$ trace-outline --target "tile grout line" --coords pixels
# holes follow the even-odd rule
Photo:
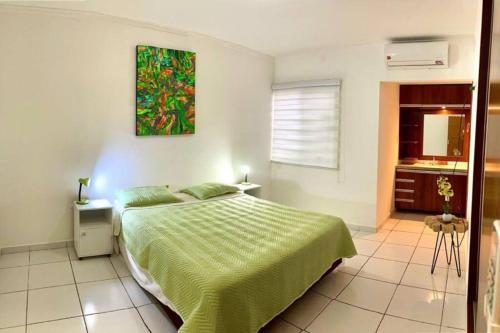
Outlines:
[[[300,330],[301,331],[306,330],[302,328],[301,328],[295,324],[290,322],[285,319],[280,317],[280,315],[278,315],[279,319],[280,320]],[[265,326],[261,328],[261,329],[265,328],[270,322]],[[328,302],[327,306],[329,304]],[[320,312],[321,313],[323,310]],[[273,319],[274,321],[274,318]]]
[[[39,321],[32,323],[28,324],[30,325],[25,325],[26,327],[41,324],[55,322],[60,321],[77,318],[83,318],[83,316],[79,315],[77,316],[72,316],[64,317],[56,319],[47,320]]]
[[[359,269],[349,283],[339,292],[335,298],[336,301],[345,304],[349,304],[347,305],[354,306],[351,304],[345,303],[336,299],[340,296],[343,291],[349,286],[356,277],[361,277],[359,274],[371,258],[375,258],[374,255],[383,244],[388,236],[389,235],[387,235],[382,242],[379,242],[379,244],[375,250],[369,255],[367,260],[361,265]],[[382,316],[377,326],[377,331],[384,317],[383,313]],[[364,309],[360,307],[357,307],[364,310],[371,311],[377,313],[377,312],[370,310]],[[388,231],[388,234],[389,234],[394,230],[392,229]],[[398,222],[393,228],[398,224],[400,220],[398,220]]]
[[[95,283],[105,281],[107,281],[119,279],[119,276],[115,276],[117,277],[109,278],[108,278],[97,280],[86,281],[78,282],[75,281],[76,284],[79,285]],[[38,289],[42,289],[44,288],[40,288]]]
[[[394,315],[387,314],[387,311],[391,303],[397,289],[400,285],[405,286],[402,282],[405,275],[410,264],[421,266],[432,267],[428,265],[415,263],[410,262],[418,248],[427,248],[423,246],[418,246],[425,234],[425,226],[421,233],[413,233],[419,235],[416,245],[411,247],[414,248],[409,260],[405,262],[406,266],[404,271],[396,286],[395,290],[385,311],[382,315],[382,318],[378,325],[377,330],[378,331],[383,320],[387,316],[394,317],[414,322],[436,326],[441,330],[442,326],[441,324],[437,325],[435,323],[425,322],[417,320],[401,317]],[[405,246],[409,246],[407,245],[387,242],[388,234],[381,242],[371,255],[362,255],[368,258],[360,267],[355,274],[340,271],[341,273],[352,275],[353,279],[348,283],[336,297],[329,302],[330,304],[334,300],[341,303],[358,308],[363,310],[381,314],[381,313],[344,302],[338,300],[337,298],[357,276],[362,277],[360,273],[370,259],[373,258],[395,262],[399,262],[399,261],[382,258],[378,258],[374,256],[376,252],[384,243]],[[436,290],[408,285],[408,287],[427,290],[433,292],[440,292]],[[393,230],[397,226],[397,222],[392,229],[383,229],[388,231],[389,235],[393,231],[402,232],[406,231]],[[372,239],[365,239],[361,237],[356,237],[361,234],[358,232],[352,237],[355,238],[372,241]],[[446,275],[445,290],[441,293],[446,294],[448,275]],[[366,278],[369,279],[389,283],[391,282],[370,278]],[[314,321],[324,310],[324,309],[312,320]],[[449,275],[449,268],[447,268],[447,274]],[[442,314],[440,320],[442,323]],[[399,218],[398,223],[402,220]],[[321,293],[317,292],[322,295],[327,296]]]
[[[379,329],[382,322],[386,315],[390,315],[387,312],[399,287],[401,284],[410,264],[411,260],[412,259],[415,252],[418,247],[418,243],[419,243],[425,229],[425,226],[422,232],[423,233],[421,233],[416,245],[414,248],[409,260],[406,264],[405,270],[404,271],[400,278],[398,283],[395,288],[388,304],[387,305],[381,320],[378,325],[376,331],[377,333]],[[396,225],[396,227],[399,222],[401,222],[401,218]]]
[[[408,318],[399,316],[397,315],[384,313],[375,311],[365,308],[338,300],[334,300],[336,301],[343,304],[360,309],[366,311],[382,315],[383,317],[387,316],[402,319],[413,322],[425,324],[429,325],[438,326],[437,324]]]
[[[304,331],[308,332],[307,330],[312,323],[317,319],[330,304],[334,301],[341,302],[337,300],[338,296],[348,287],[357,275],[368,261],[370,259],[367,259],[363,264],[355,275],[348,273],[344,272],[340,272],[342,273],[350,275],[353,277],[337,294],[335,298],[331,298],[328,296],[321,293],[319,293],[313,290],[313,291],[326,297],[330,299],[330,300],[326,305],[310,322],[304,329],[300,328],[302,330],[306,330]],[[332,274],[333,272],[329,273]]]
[[[28,252],[28,267],[27,282],[26,289],[27,287],[26,294],[26,305],[25,324],[25,333],[27,333],[28,327],[28,312],[29,294],[29,287],[30,269],[30,264],[29,266],[31,259],[31,252]]]
[[[330,300],[326,305],[309,323],[304,329],[300,328],[307,331],[307,330],[310,326],[324,311],[333,301],[337,301],[338,303],[337,297],[349,286],[356,276],[352,276],[354,277],[339,291],[335,297],[336,298],[331,298],[325,295],[324,296],[328,297]],[[345,273],[343,274],[347,274],[349,273]],[[330,273],[331,274],[334,272]]]
[[[76,282],[76,277],[75,275],[72,261],[69,255],[69,251],[67,248],[67,252],[70,265],[74,281],[74,285],[77,293],[78,299],[82,315],[82,319],[84,323],[85,331],[88,333],[88,329],[84,311],[80,296],[80,295],[77,283]]]
[[[277,316],[279,319],[295,327],[301,331],[306,330],[319,315],[326,309],[333,300],[329,297],[325,295],[318,293],[313,290],[311,290],[311,291],[326,297],[330,300],[327,303],[312,320],[307,324],[305,328],[302,328],[280,316],[284,313],[284,312]]]
[[[442,331],[443,323],[444,311],[446,300],[446,293],[448,281],[450,266],[448,266],[446,277],[445,286],[445,291],[443,295],[443,305],[441,311],[440,331],[440,332]],[[451,252],[450,254],[450,260],[451,258]],[[445,250],[446,251],[447,251],[446,247]]]
[[[382,319],[379,323],[377,328],[377,332],[382,321],[385,316],[390,316],[399,318],[411,321],[434,325],[435,326],[439,326],[433,323],[424,322],[412,319],[397,316],[393,315],[387,314],[387,311],[398,287],[407,285],[401,284],[401,283],[415,253],[418,248],[425,248],[418,245],[425,233],[425,226],[420,235],[416,245],[408,262],[406,262],[406,267],[404,272],[400,279],[399,283],[396,284],[396,288],[387,307]],[[390,244],[394,244],[386,242],[388,234],[376,250],[370,255],[364,264],[360,268],[355,275],[356,276],[363,277],[359,274],[368,261],[373,258],[398,262],[400,261],[374,257],[376,251],[385,243]],[[339,302],[352,306],[357,307],[364,310],[373,312],[381,314],[379,312],[367,309],[337,300]],[[393,229],[399,224],[402,219],[399,219],[399,222],[394,225],[392,229],[383,229],[389,231],[390,234],[393,231],[402,232],[406,232]],[[408,287],[419,289],[422,289],[434,292],[440,292],[440,291],[419,287],[411,286],[406,286]],[[447,282],[448,275],[447,274],[445,284],[445,290],[442,292],[444,296],[446,294]],[[370,278],[366,278],[372,280],[389,283],[391,282]],[[429,265],[419,264],[414,263],[412,264],[423,266],[427,266]],[[399,244],[395,244],[396,245],[409,246],[407,245]],[[449,274],[449,266],[446,273]],[[440,331],[442,326],[440,323],[439,327]],[[442,321],[442,314],[441,316],[441,323]],[[443,303],[443,309],[444,307],[444,301]]]
[[[394,230],[397,224],[391,230],[383,229],[389,232],[382,241],[358,238],[379,243],[371,255],[361,255],[368,258],[353,275],[347,272],[337,271],[352,276],[352,278],[337,294],[334,298],[330,298],[329,296],[314,290],[312,292],[326,297],[329,299],[326,304],[304,329],[280,317],[280,319],[302,331],[307,332],[307,328],[322,314],[329,305],[335,301],[367,311],[383,315],[377,327],[377,332],[383,320],[386,316],[390,316],[416,322],[435,325],[435,324],[388,314],[387,311],[392,301],[396,291],[400,285],[405,286],[402,282],[413,257],[419,246],[418,245],[425,234],[425,228],[421,233],[410,257],[409,261],[405,262],[406,266],[404,271],[398,283],[394,283],[387,281],[361,276],[360,274],[363,269],[372,258],[388,261],[399,262],[395,260],[373,257],[378,249],[384,244],[392,244],[404,246],[409,246],[407,245],[387,242],[387,238],[392,231],[405,232],[405,231]],[[383,313],[367,309],[341,301],[337,299],[351,284],[354,279],[358,277],[388,283],[393,283],[396,287],[386,308]],[[150,331],[138,309],[139,307],[135,305],[118,272],[112,261],[108,259],[119,280],[132,304],[131,308],[120,309],[95,313],[90,315],[113,312],[134,308],[145,325],[148,331]],[[28,251],[28,286],[26,290],[27,294],[26,309],[26,318],[25,331],[27,331],[28,299],[28,294],[30,290],[36,290],[56,287],[64,285],[50,286],[39,288],[29,289],[29,273],[32,265],[33,266],[67,261],[57,261],[45,263],[31,264],[31,257],[30,255],[32,251]],[[69,257],[70,266],[72,271],[74,283],[73,284],[77,290],[80,307],[83,315],[75,317],[67,317],[70,318],[79,318],[83,317],[84,323],[87,331],[86,323],[84,314],[73,268],[73,261]],[[450,269],[448,266],[445,284],[444,296],[448,295],[447,288]],[[88,281],[79,284],[82,284],[110,280],[115,280],[116,278],[109,279]],[[440,329],[442,328],[444,308],[444,298],[443,301],[443,306],[441,314]],[[411,286],[407,286],[416,289],[422,289],[437,292],[439,291],[426,288]],[[47,322],[57,321],[67,319],[65,318],[46,321]],[[4,267],[7,268],[24,267],[26,266],[15,266],[13,267]],[[461,296],[463,294],[455,293],[449,293]],[[414,264],[422,266],[430,266],[423,264]],[[355,235],[353,238],[357,238]]]
[[[314,292],[330,299],[328,303],[326,305],[308,324],[305,328],[301,328],[292,323],[289,322],[285,320],[280,317],[280,319],[281,319],[288,323],[293,325],[293,326],[305,331],[308,332],[307,330],[310,326],[324,311],[333,301],[341,302],[337,300],[338,296],[348,287],[359,273],[364,266],[368,261],[370,259],[367,259],[360,268],[357,272],[356,274],[352,274],[340,271],[336,271],[342,273],[347,274],[352,276],[352,278],[337,294],[333,299],[329,296],[319,292],[312,290]],[[379,248],[382,243],[383,242],[378,242],[380,243],[374,251],[373,253]],[[357,234],[362,231],[357,231],[356,234]],[[351,235],[352,239],[356,237]],[[370,256],[366,256],[370,258],[372,257]],[[334,269],[334,271],[329,274],[332,274],[335,270]],[[362,255],[365,256],[367,255]],[[340,269],[340,264],[339,267]]]
[[[32,323],[28,325],[27,319],[28,313],[28,299],[26,302],[26,310],[24,327],[26,332],[29,325],[52,322],[75,318],[82,318],[87,332],[88,332],[87,324],[85,320],[86,315],[83,310],[82,304],[78,288],[78,284],[83,284],[114,280],[119,280],[125,291],[130,301],[132,306],[130,307],[108,311],[97,312],[89,315],[94,315],[113,312],[130,309],[135,309],[143,322],[147,330],[151,332],[141,315],[131,298],[121,279],[118,274],[117,270],[108,257],[108,261],[116,275],[116,277],[112,278],[88,281],[77,283],[74,271],[73,260],[69,256],[69,248],[65,248],[67,249],[68,260],[60,260],[62,261],[34,264],[30,264],[30,253],[33,251],[26,251],[28,254],[28,265],[24,265],[7,268],[17,268],[26,267],[28,270],[28,277],[26,289],[18,291],[3,293],[1,294],[8,294],[24,292],[28,293],[33,290],[39,290],[48,289],[65,286],[75,286],[81,311],[81,315],[76,316],[72,316],[48,320]],[[38,288],[29,289],[29,275],[30,267],[54,263],[64,263],[68,262],[72,273],[73,283],[69,283],[60,285],[49,286]],[[7,327],[5,328],[22,327],[17,325],[18,326]]]
[[[134,302],[128,291],[123,282],[121,277],[119,275],[118,271],[113,264],[109,256],[109,258],[108,259],[120,282],[125,291],[126,294],[130,301],[133,306],[133,307],[141,319],[141,320],[148,331],[148,332],[152,332],[150,328],[148,326]],[[143,288],[139,286],[141,289]]]
[[[394,290],[388,303],[380,321],[379,322],[375,331],[376,332],[378,332],[382,323],[382,322],[386,316],[391,303],[398,288],[406,272],[412,257],[417,247],[416,246],[413,250],[411,257],[410,255],[410,259],[406,264],[406,266],[404,271],[400,278],[398,283],[394,289]],[[395,227],[401,222],[401,219],[399,219],[395,226],[393,228],[390,232],[389,235],[393,232]],[[417,240],[417,244],[418,246],[418,242]]]
[[[35,288],[29,288],[25,289],[0,293],[0,295],[3,295],[17,293],[25,291],[29,291],[40,290],[49,289],[57,287],[67,286],[75,284],[78,285],[94,283],[103,281],[107,281],[119,279],[119,277],[115,277],[117,278],[108,278],[100,280],[94,280],[82,282],[66,283],[48,286],[41,287]]]
[[[135,307],[126,307],[128,308],[123,308],[112,310],[105,311],[93,313],[91,314],[85,315],[69,316],[56,319],[46,320],[33,323],[29,324],[29,326],[37,324],[55,322],[69,319],[80,318],[84,319],[85,316],[92,316],[96,315],[103,314],[118,312],[120,311],[133,309]],[[19,326],[12,326],[15,327],[21,327]],[[13,327],[9,327],[7,328],[11,328]]]

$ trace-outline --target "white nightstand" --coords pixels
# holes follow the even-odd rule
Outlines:
[[[87,205],[78,205],[75,201],[74,206],[74,242],[76,253],[78,258],[101,255],[111,255],[113,251],[112,207],[112,205],[106,198],[101,200],[91,200]]]
[[[261,189],[262,185],[256,184],[245,184],[240,183],[233,185],[240,189],[240,191],[244,192],[244,193],[253,195],[257,193],[257,191]]]

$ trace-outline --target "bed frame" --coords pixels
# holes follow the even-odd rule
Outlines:
[[[182,326],[183,322],[181,317],[167,306],[161,303],[160,304],[171,321],[178,330],[181,326]],[[342,262],[342,258],[341,258],[337,260],[336,260],[328,270],[322,275],[320,279],[307,290],[308,291],[311,289],[318,283],[327,275],[337,268]],[[265,328],[263,328],[259,331],[261,331]],[[287,309],[283,310],[284,311]]]

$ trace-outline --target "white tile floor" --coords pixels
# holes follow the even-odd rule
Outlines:
[[[61,248],[57,249],[10,254],[0,256],[0,333],[136,333],[141,332],[175,333],[175,329],[153,298],[143,291],[134,281],[120,257],[116,256],[110,258],[104,257],[81,260],[77,260],[73,249]]]
[[[441,261],[433,276],[429,273],[436,234],[428,232],[421,221],[390,219],[378,233],[352,232],[360,255],[348,260],[335,271],[327,276],[262,331],[269,333],[319,333],[342,332],[362,333],[465,332],[465,273],[460,279],[453,268],[448,268],[445,260]],[[153,332],[172,333],[177,331],[152,297],[141,289],[132,278],[121,258],[117,256],[77,260],[73,249],[62,248],[4,255],[0,257],[0,333],[58,333],[62,332],[89,333],[132,333]],[[465,259],[464,246],[462,254]]]
[[[372,233],[351,231],[359,254],[355,258],[349,259],[334,272],[326,277],[269,326],[265,331],[272,333],[322,333],[341,332],[364,333],[413,333],[422,332],[431,333],[466,332],[465,280],[465,271],[459,279],[453,265],[449,267],[442,251],[435,273],[431,276],[430,271],[436,234],[424,226],[421,215],[409,214],[397,219],[390,219],[378,233]],[[466,270],[465,250],[465,241],[461,248],[462,269]],[[328,303],[323,299],[310,294],[318,294],[328,298]]]

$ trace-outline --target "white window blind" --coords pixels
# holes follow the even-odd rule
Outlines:
[[[280,84],[273,85],[272,146],[271,160],[284,163],[331,168],[338,168],[339,129],[340,111],[340,80],[322,80]]]

